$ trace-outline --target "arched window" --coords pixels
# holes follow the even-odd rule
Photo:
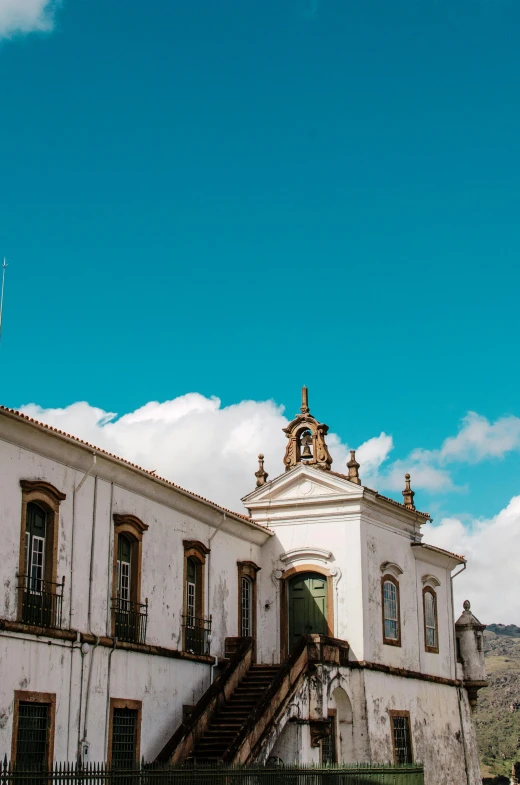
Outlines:
[[[425,651],[437,654],[439,650],[438,641],[437,599],[435,591],[428,586],[423,589],[423,605],[424,623]]]
[[[238,634],[242,637],[251,637],[256,638],[256,634],[257,574],[260,568],[253,561],[237,561],[238,573]]]
[[[187,558],[186,571],[186,623],[192,626],[197,615],[197,607],[200,593],[198,583],[199,585],[201,579],[197,580],[197,563],[193,557]]]
[[[64,578],[61,583],[57,583],[57,550],[59,523],[59,504],[67,497],[50,483],[40,480],[21,480],[22,497],[21,544],[19,561],[18,608],[19,620],[25,623],[45,627],[61,627],[61,621]]]
[[[39,626],[52,626],[52,609],[47,597],[48,587],[45,580],[47,521],[47,511],[37,503],[32,502],[27,504],[24,555],[24,591],[22,603],[22,618],[26,623],[35,624]]]
[[[252,634],[252,580],[246,576],[241,578],[241,637],[250,637]]]
[[[132,643],[144,643],[146,639],[146,634],[148,611],[148,602],[141,603],[142,537],[148,526],[135,516],[131,514],[114,514],[114,544],[112,618],[112,633],[120,640]]]
[[[127,608],[132,599],[132,548],[133,544],[130,538],[124,534],[120,534],[118,538],[117,575],[117,597],[120,601],[121,607]]]
[[[384,575],[382,579],[382,595],[383,617],[383,642],[389,645],[400,646],[401,644],[399,590],[399,585],[397,579],[391,575]]]
[[[209,549],[203,543],[193,540],[184,540],[184,600],[183,623],[183,645],[184,651],[194,654],[205,655],[209,653],[209,649],[211,626],[211,616],[208,620],[204,614],[205,582],[205,562]]]
[[[33,502],[27,505],[27,513],[25,539],[24,573],[27,577],[27,587],[30,593],[41,593],[43,589],[43,584],[45,577],[45,550],[47,527],[47,513],[41,506]]]

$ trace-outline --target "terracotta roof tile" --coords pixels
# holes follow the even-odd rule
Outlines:
[[[404,504],[384,495],[369,487],[361,484],[360,488],[365,488],[370,491],[376,494],[376,496],[397,506],[403,509],[409,510],[411,512],[415,512],[419,515],[429,519],[430,517],[429,513],[416,510],[413,511],[406,507]],[[349,476],[330,470],[323,470],[333,475],[346,480],[350,480]]]
[[[170,486],[193,498],[204,502],[223,512],[228,513],[235,517],[243,520],[254,526],[261,528],[271,533],[269,528],[253,520],[247,516],[225,508],[210,500],[184,488],[171,481],[159,476],[155,473],[103,449],[89,443],[73,435],[39,421],[17,410],[6,407],[0,405],[0,412],[6,412],[17,417],[53,433],[71,440],[94,451],[100,455],[104,455],[125,465],[147,475],[151,478],[157,480]]]
[[[428,512],[422,512],[418,510],[411,510],[402,503],[395,500],[380,493],[376,492],[377,496],[401,508],[409,510],[410,512],[414,512],[419,515],[425,517],[426,519],[430,519],[430,516]]]
[[[466,557],[436,546],[431,545],[426,543],[412,543],[412,547],[420,547],[435,551],[455,558],[463,562],[466,562]]]

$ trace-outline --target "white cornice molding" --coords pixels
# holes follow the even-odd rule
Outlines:
[[[332,552],[318,548],[308,547],[302,547],[300,548],[292,549],[279,556],[280,561],[286,564],[297,561],[312,559],[325,562],[331,560],[332,556]]]

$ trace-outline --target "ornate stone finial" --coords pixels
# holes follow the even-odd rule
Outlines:
[[[284,461],[286,471],[301,463],[330,471],[332,460],[325,441],[325,436],[328,431],[328,426],[320,423],[310,414],[308,403],[308,391],[306,385],[302,389],[302,405],[299,414],[283,429],[289,441],[285,452]]]
[[[348,473],[348,479],[352,482],[361,486],[361,482],[358,471],[361,465],[356,461],[355,454],[355,450],[350,450],[350,459],[347,463]]]
[[[406,472],[405,477],[405,490],[402,491],[403,498],[403,502],[405,507],[411,510],[415,510],[416,508],[413,500],[416,493],[411,489],[410,482],[410,474]]]
[[[265,484],[267,480],[268,474],[264,469],[264,457],[263,453],[258,455],[259,467],[255,473],[255,477],[257,478],[256,482],[256,486],[259,487]]]
[[[300,408],[300,412],[305,415],[309,414],[308,397],[308,388],[304,385],[302,388],[302,404]]]
[[[465,600],[463,603],[463,608],[466,612],[470,611],[471,605],[469,600]]]

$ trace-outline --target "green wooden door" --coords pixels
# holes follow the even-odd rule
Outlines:
[[[315,573],[302,573],[289,580],[288,593],[289,627],[289,650],[292,651],[302,635],[313,634],[327,634],[328,630],[327,617],[327,581],[325,577]]]

